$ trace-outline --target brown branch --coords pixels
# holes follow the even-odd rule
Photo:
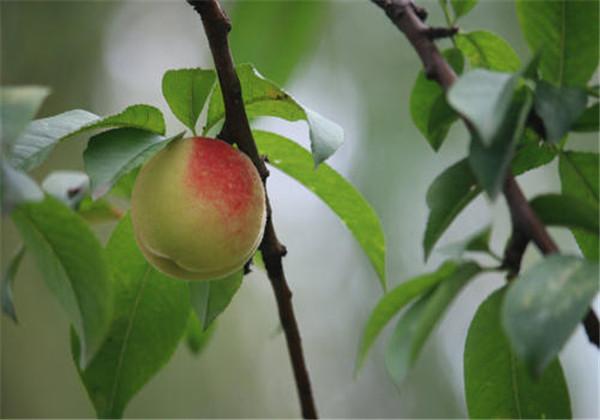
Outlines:
[[[518,274],[520,270],[523,256],[527,246],[529,243],[529,238],[520,229],[515,229],[513,224],[512,234],[505,249],[502,263],[500,269],[507,269],[507,280],[512,281]]]
[[[228,42],[228,33],[231,28],[230,21],[217,0],[186,0],[201,16],[217,72],[225,105],[225,120],[224,125],[218,137],[235,144],[250,157],[259,172],[266,190],[266,180],[269,173],[264,161],[260,156],[250,128],[242,97],[241,85],[237,75]],[[278,239],[273,225],[271,207],[267,194],[266,198],[267,212],[267,220],[263,239],[260,246],[268,276],[275,295],[281,324],[285,334],[303,417],[308,418],[318,418],[312,394],[310,381],[303,354],[301,339],[292,304],[292,293],[288,287],[281,259],[286,255],[286,249]]]
[[[425,13],[410,0],[370,0],[384,10],[387,15],[399,30],[403,32],[420,58],[424,66],[426,76],[438,82],[443,89],[447,90],[457,79],[456,74],[441,54],[429,35],[432,30],[424,22]],[[558,247],[548,233],[546,229],[529,204],[513,175],[509,173],[506,179],[503,192],[510,210],[514,229],[518,229],[532,241],[546,255],[558,252]],[[584,326],[589,340],[598,347],[600,347],[598,319],[591,308],[583,321]],[[469,123],[465,120],[468,130],[472,129]],[[520,265],[521,255],[518,259]],[[522,247],[522,253],[526,247]]]

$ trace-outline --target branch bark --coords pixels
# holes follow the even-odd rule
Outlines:
[[[412,0],[370,0],[383,10],[393,23],[407,38],[420,58],[424,66],[426,77],[436,81],[446,91],[458,78],[453,70],[440,53],[430,34],[435,30],[424,23],[427,14],[425,10],[415,5]],[[518,240],[514,242],[519,249],[508,250],[513,261],[518,261],[519,266],[525,248],[523,236],[535,243],[542,253],[546,255],[558,252],[558,247],[548,233],[546,229],[529,204],[513,175],[509,172],[505,182],[503,192],[510,210],[513,223],[513,238],[515,229],[519,231]],[[600,324],[595,313],[590,309],[582,322],[589,340],[593,344],[600,348],[600,340],[599,336]],[[468,128],[472,129],[468,121],[464,121]]]
[[[216,68],[225,106],[225,122],[218,137],[232,144],[235,143],[252,160],[260,175],[266,190],[266,182],[269,172],[263,159],[260,155],[253,137],[243,102],[241,85],[237,75],[228,42],[228,34],[231,28],[230,20],[219,4],[218,0],[186,0],[201,17]],[[317,415],[308,372],[304,358],[300,334],[292,304],[292,294],[287,283],[282,261],[287,252],[285,246],[279,241],[273,224],[271,207],[268,195],[266,195],[267,219],[263,238],[260,247],[267,272],[277,303],[280,321],[285,334],[303,417],[309,419],[316,419]]]

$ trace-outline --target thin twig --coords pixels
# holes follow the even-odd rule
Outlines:
[[[445,91],[456,81],[457,76],[428,35],[431,30],[424,22],[423,11],[415,6],[412,0],[370,0],[384,10],[387,15],[394,24],[407,38],[422,61],[427,77],[437,82]],[[508,205],[510,209],[514,228],[519,230],[531,240],[546,255],[558,252],[558,247],[548,233],[546,229],[529,204],[512,173],[508,173],[503,190]],[[591,308],[582,322],[589,340],[598,347],[600,347],[599,333],[599,320]],[[467,128],[472,129],[469,123],[465,121]]]
[[[225,106],[225,120],[224,125],[218,137],[235,144],[250,157],[259,172],[266,190],[266,180],[269,173],[264,161],[260,156],[250,128],[242,97],[241,85],[237,75],[228,42],[228,33],[231,28],[231,23],[217,0],[187,0],[190,5],[200,14],[210,47],[217,72]],[[292,304],[292,293],[288,287],[281,259],[286,255],[286,248],[278,239],[273,225],[271,207],[267,194],[266,198],[267,210],[267,219],[264,235],[260,247],[268,276],[276,298],[280,321],[285,334],[303,417],[308,418],[318,418],[313,398],[310,381],[303,354],[301,339]]]

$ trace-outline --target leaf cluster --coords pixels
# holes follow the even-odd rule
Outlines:
[[[544,225],[568,228],[574,236],[583,256],[559,255],[546,256],[514,279],[506,261],[490,248],[491,225],[458,243],[440,248],[440,253],[451,257],[435,271],[406,280],[383,296],[373,310],[365,326],[358,350],[357,369],[363,364],[367,353],[387,323],[398,316],[397,325],[388,343],[386,365],[392,381],[399,386],[417,358],[424,341],[464,285],[480,274],[490,271],[505,271],[512,282],[498,290],[482,303],[470,326],[464,353],[465,392],[470,416],[476,418],[565,418],[571,416],[568,390],[558,358],[559,353],[587,312],[590,304],[598,292],[599,246],[598,154],[568,149],[568,139],[570,132],[598,132],[598,100],[593,87],[586,86],[597,69],[598,55],[598,8],[595,2],[538,2],[516,0],[516,9],[520,24],[533,56],[524,66],[510,44],[497,35],[486,31],[461,31],[452,38],[452,47],[443,51],[443,56],[459,77],[446,93],[422,71],[417,76],[410,98],[410,110],[413,122],[435,152],[440,152],[453,123],[460,120],[466,123],[470,137],[468,155],[441,172],[428,189],[426,198],[429,214],[423,240],[424,257],[428,259],[443,234],[468,205],[483,192],[491,202],[496,199],[508,174],[517,176],[557,160],[561,191],[533,197],[529,203]],[[448,25],[452,26],[477,4],[477,0],[461,1],[439,0]],[[499,265],[483,266],[466,256],[473,253],[487,256],[485,261],[496,261]]]

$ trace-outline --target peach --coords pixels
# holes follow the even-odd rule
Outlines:
[[[223,141],[209,138],[196,137],[174,141],[152,158],[141,170],[136,180],[132,195],[132,218],[137,244],[148,261],[161,272],[176,278],[191,280],[212,280],[226,276],[241,268],[254,254],[262,238],[266,216],[265,192],[259,174],[251,161],[245,154]]]

